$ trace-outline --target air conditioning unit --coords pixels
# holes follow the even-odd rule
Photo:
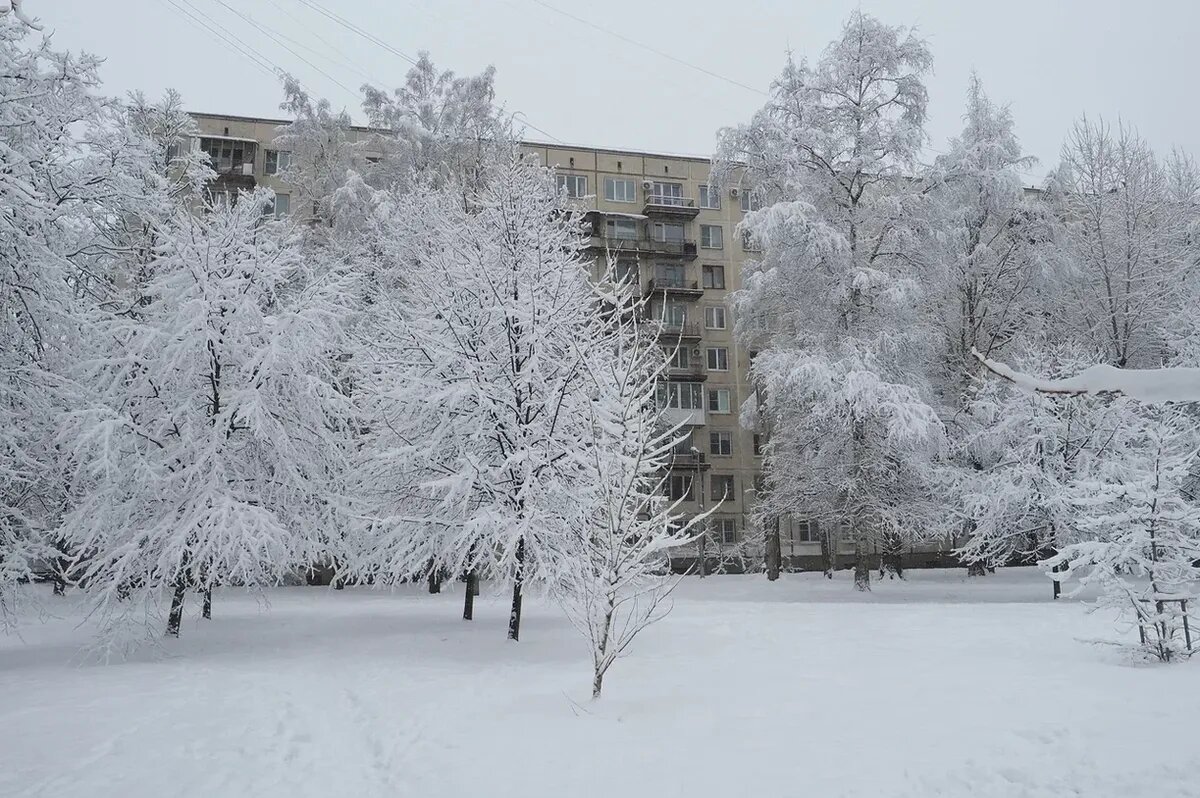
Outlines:
[[[643,180],[642,185],[643,189],[648,191],[653,188],[653,182],[649,180]]]
[[[701,350],[698,346],[692,349],[692,356],[699,360],[701,354]]]
[[[733,198],[738,198],[740,194],[740,188],[736,187],[731,187],[730,192],[730,196]]]
[[[254,162],[249,162],[247,163],[243,163],[241,171],[243,176],[254,176]]]

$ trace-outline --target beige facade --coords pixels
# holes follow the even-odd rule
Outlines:
[[[669,378],[660,391],[671,412],[688,424],[693,433],[673,460],[669,482],[677,494],[690,497],[682,507],[690,512],[722,502],[710,523],[713,547],[730,546],[744,538],[762,459],[756,455],[756,436],[739,425],[739,407],[754,394],[748,379],[749,354],[734,343],[730,294],[740,288],[742,262],[751,253],[736,230],[748,200],[737,188],[708,191],[710,163],[707,159],[592,148],[572,148],[529,143],[524,147],[556,170],[561,182],[587,213],[592,227],[591,249],[600,264],[612,253],[622,268],[636,269],[643,291],[650,295],[652,314],[663,321],[662,342],[676,357]],[[230,189],[262,185],[276,191],[278,212],[308,213],[292,204],[289,186],[277,176],[282,154],[272,144],[285,121],[194,113],[201,135],[200,146],[209,152],[224,184]],[[816,555],[820,546],[785,533],[784,555]],[[361,127],[351,134],[361,139],[373,134]]]

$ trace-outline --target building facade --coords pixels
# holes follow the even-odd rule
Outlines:
[[[749,379],[750,355],[735,342],[731,295],[741,287],[742,264],[756,253],[737,228],[750,206],[750,193],[735,185],[719,189],[709,184],[711,162],[706,158],[526,142],[523,147],[556,171],[560,186],[574,199],[590,223],[589,251],[596,257],[596,277],[611,256],[621,271],[634,275],[650,302],[651,320],[661,325],[660,340],[672,355],[671,371],[658,390],[661,403],[691,432],[672,457],[666,488],[689,514],[720,504],[711,517],[704,552],[707,560],[732,558],[734,567],[745,550],[762,463],[759,434],[739,426],[740,407],[755,394]],[[280,127],[289,121],[193,113],[200,135],[197,147],[208,153],[218,176],[213,190],[230,192],[262,185],[274,191],[276,215],[310,213],[293,203],[290,188],[280,177],[290,154],[274,145]],[[816,522],[791,517],[779,524],[784,567],[820,568],[821,549]],[[353,128],[350,138],[364,142],[369,159],[372,129]],[[913,552],[922,564],[928,552]]]

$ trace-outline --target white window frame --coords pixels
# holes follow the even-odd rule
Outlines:
[[[282,193],[276,192],[272,201],[272,212],[275,218],[278,219],[290,214],[290,203],[291,195],[287,193]],[[280,202],[282,199],[284,208],[280,209]]]
[[[290,166],[291,151],[265,148],[264,157],[264,174],[268,176],[275,176],[280,174]],[[271,162],[274,157],[274,163]]]
[[[728,347],[708,347],[706,351],[706,365],[709,371],[729,371],[728,352]]]
[[[705,329],[716,330],[722,330],[727,329],[727,315],[725,306],[716,305],[704,306],[704,315]],[[717,323],[719,317],[719,323]]]
[[[653,229],[654,240],[658,242],[671,243],[681,243],[686,240],[686,227],[683,223],[673,222],[654,222]],[[665,231],[669,228],[673,229],[678,228],[679,234],[679,238],[666,238]]]
[[[621,203],[636,203],[636,183],[633,179],[606,176],[604,179],[604,195],[606,201]],[[619,184],[624,189],[620,192],[616,191]]]
[[[691,368],[689,348],[681,345],[672,352],[669,364],[670,368],[686,370]]]
[[[703,410],[705,398],[702,383],[694,382],[671,381],[659,383],[659,400],[665,408],[689,410]]]
[[[683,207],[686,203],[683,194],[683,184],[678,182],[653,181],[651,192],[651,202],[658,205]]]
[[[725,267],[721,264],[702,264],[702,285],[705,289],[718,290],[725,290],[727,285],[726,280]],[[704,283],[705,279],[708,274],[720,274],[720,286],[715,285],[709,286]]]
[[[666,483],[666,492],[668,497],[672,500],[692,501],[694,499],[695,487],[695,483],[693,475],[685,473],[674,473],[669,475]],[[686,486],[686,490],[676,490],[676,484]]]
[[[707,249],[713,249],[718,250],[723,249],[723,227],[719,225],[700,224],[700,247]],[[713,243],[713,231],[716,231],[716,244]]]
[[[709,388],[709,399],[707,407],[707,412],[717,414],[727,414],[731,413],[732,397],[730,389],[726,388]]]
[[[560,192],[565,189],[569,198],[574,199],[582,198],[587,196],[587,175],[561,174],[556,175],[557,187]]]
[[[727,502],[736,500],[736,476],[733,474],[710,474],[710,492],[712,500],[715,502],[723,500]],[[723,490],[719,496],[716,484],[717,479],[724,481],[728,479],[729,485],[729,489],[726,494]]]
[[[737,543],[737,530],[736,519],[731,517],[717,517],[714,521],[713,537],[723,545],[731,545]]]
[[[700,208],[704,209],[721,210],[721,201],[720,192],[718,188],[709,184],[701,184],[698,189],[699,194],[698,201]]]
[[[620,240],[636,240],[638,237],[637,220],[618,217],[610,217],[605,219],[605,237]],[[622,227],[632,233],[629,235],[616,235],[617,227]]]

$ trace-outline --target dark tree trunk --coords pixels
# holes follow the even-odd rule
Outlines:
[[[604,674],[597,669],[594,673],[592,697],[594,699],[600,699]]]
[[[207,620],[211,620],[212,600],[212,587],[210,586],[203,591],[202,618]]]
[[[473,620],[473,611],[474,599],[478,592],[478,576],[474,570],[469,570],[466,575],[464,595],[464,600],[463,619],[468,621]]]
[[[768,581],[775,581],[780,577],[782,556],[779,518],[775,517],[767,532],[766,539],[765,564]]]
[[[989,571],[983,561],[973,561],[968,564],[967,571],[967,575],[970,577],[984,576]]]
[[[66,582],[61,573],[57,572],[52,576],[53,590],[53,595],[58,596],[65,596]]]
[[[854,582],[855,589],[861,591],[870,591],[870,568],[865,543],[856,529],[855,531],[855,549]]]
[[[520,629],[522,604],[523,573],[525,557],[525,540],[522,536],[518,541],[516,552],[516,565],[508,630],[508,639],[518,642]]]
[[[830,530],[825,530],[820,534],[821,550],[821,559],[824,576],[828,579],[832,579],[837,566],[836,559],[836,543]]]
[[[428,576],[428,592],[431,594],[440,594],[442,585],[440,570],[438,569],[430,569]]]
[[[186,581],[181,573],[177,578],[170,607],[166,632],[167,636],[179,637],[186,592]]]

